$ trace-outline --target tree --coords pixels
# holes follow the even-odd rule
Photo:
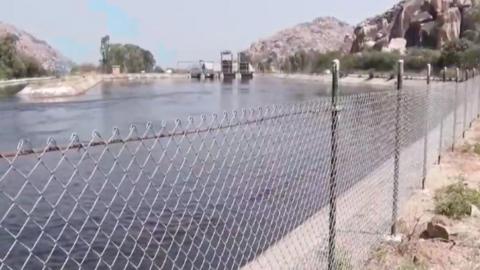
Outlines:
[[[101,45],[100,49],[101,57],[101,64],[103,72],[106,73],[110,71],[111,65],[109,57],[110,53],[110,39],[109,35],[107,35],[101,38]]]
[[[156,63],[155,59],[153,55],[150,51],[144,49],[143,54],[145,69],[146,72],[151,72],[154,70]]]
[[[108,55],[107,57],[109,66],[115,65],[120,66],[122,72],[134,73],[138,73],[143,71],[147,72],[151,72],[154,70],[156,62],[154,56],[150,51],[142,49],[142,48],[136,45],[130,44],[111,44],[109,47]]]
[[[18,39],[16,35],[11,34],[6,36],[0,40],[0,79],[22,78],[25,77],[33,77],[46,75],[47,73],[43,67],[39,64],[37,60],[31,57],[24,55],[17,51],[16,46]]]

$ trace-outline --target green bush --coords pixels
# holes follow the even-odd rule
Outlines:
[[[80,74],[91,73],[95,73],[99,71],[100,70],[99,67],[93,64],[86,63],[84,64],[74,65],[71,70],[71,74]]]
[[[19,39],[14,35],[8,35],[0,39],[0,79],[7,79],[28,77],[43,76],[47,73],[37,61],[33,58],[22,54],[17,51],[16,47],[16,43]]]
[[[154,57],[151,52],[140,47],[136,45],[130,44],[108,44],[107,57],[105,61],[109,71],[113,65],[120,66],[122,72],[130,73],[151,72],[154,70],[156,62]]]
[[[440,51],[429,49],[425,49],[413,48],[408,50],[404,58],[405,62],[405,70],[420,71],[425,70],[428,64],[436,65],[440,59],[441,53]]]
[[[373,51],[368,51],[355,56],[353,66],[356,69],[365,70],[386,71],[390,71],[394,69],[398,60],[400,59],[400,55],[397,53],[393,53]]]
[[[314,56],[313,65],[312,67],[314,72],[321,72],[325,70],[330,68],[333,60],[338,59],[342,56],[339,52],[327,52],[329,53],[321,54],[317,54]]]
[[[465,186],[461,181],[459,183],[451,185],[437,191],[434,198],[435,202],[435,212],[438,214],[457,219],[467,216],[471,214],[471,205],[474,205],[480,207],[480,192],[474,189],[469,188]]]
[[[449,42],[443,46],[439,60],[437,64],[439,67],[450,66],[457,66],[461,67],[465,66],[464,60],[466,56],[465,53],[474,47],[473,43],[465,39],[459,39]]]
[[[480,144],[478,143],[474,145],[473,152],[478,155],[480,155]]]

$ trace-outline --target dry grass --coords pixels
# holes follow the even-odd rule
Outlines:
[[[480,218],[471,216],[472,205],[480,206],[480,122],[476,122],[471,131],[467,132],[467,137],[464,141],[459,143],[455,152],[444,153],[442,164],[434,168],[429,172],[426,189],[422,191],[417,191],[404,207],[400,216],[401,221],[405,228],[399,231],[403,237],[401,242],[385,242],[373,252],[367,264],[359,269],[383,270],[437,269],[448,270],[480,270]],[[440,224],[445,224],[450,234],[449,241],[437,239],[424,240],[419,237],[426,228],[426,224],[433,220],[441,220]]]
[[[467,187],[463,179],[461,181],[455,184],[450,185],[437,191],[434,198],[435,202],[435,213],[446,216],[450,218],[459,219],[471,215],[471,206],[474,205],[480,208],[480,193],[478,190]]]

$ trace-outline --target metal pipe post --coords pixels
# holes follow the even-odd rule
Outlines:
[[[460,72],[460,70],[457,66],[456,70],[456,74],[455,81],[456,82],[455,87],[455,92],[453,110],[453,114],[454,112],[453,119],[453,123],[452,148],[451,147],[452,153],[455,149],[456,133],[457,119],[457,115],[458,107],[457,109],[458,103],[458,88]]]
[[[429,100],[430,80],[432,67],[430,63],[427,66],[427,82],[425,104],[425,113],[424,140],[424,149],[423,166],[422,185],[422,189],[425,189],[426,180],[427,176],[427,172],[428,152],[428,148],[429,126]]]
[[[469,76],[468,69],[466,69],[466,82],[463,86],[464,90],[464,105],[463,126],[462,138],[465,138],[467,129],[467,124],[468,106],[468,80]]]
[[[328,264],[328,270],[336,270],[336,219],[337,201],[336,188],[337,164],[337,133],[338,115],[339,109],[338,104],[339,78],[340,64],[339,60],[334,60],[332,63],[332,98],[331,102],[332,106],[331,117],[331,156],[329,190],[329,202],[330,206],[329,217],[329,231]]]
[[[474,109],[474,105],[473,98],[471,101],[469,97],[468,102],[469,100],[472,104],[472,107],[470,108],[469,115],[469,129],[471,129],[473,125],[474,117],[473,113]],[[475,68],[472,68],[471,73],[471,77],[473,81],[475,78]],[[472,85],[475,85],[475,82],[472,82]]]
[[[393,186],[393,191],[392,214],[392,221],[391,234],[395,235],[397,231],[396,225],[398,216],[399,177],[400,169],[400,132],[401,126],[400,119],[401,108],[402,94],[404,69],[404,60],[399,60],[397,64],[397,96],[395,116],[395,134],[394,157],[394,163]]]
[[[480,87],[476,87],[479,89],[477,89],[478,91],[477,110],[477,118],[480,118]],[[476,70],[475,68],[474,71]],[[476,85],[475,83],[474,85]]]
[[[445,115],[443,105],[444,107],[444,100],[442,97],[442,106],[440,123],[440,127],[439,136],[440,136],[439,141],[439,146],[438,153],[439,151],[438,160],[438,164],[440,164],[441,163],[443,146],[443,135],[444,121],[444,117]],[[446,75],[448,70],[447,67],[444,67],[443,70],[443,83],[446,83]]]

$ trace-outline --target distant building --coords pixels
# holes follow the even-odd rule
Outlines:
[[[121,69],[119,65],[113,65],[112,68],[112,73],[113,75],[117,75],[121,74]]]

